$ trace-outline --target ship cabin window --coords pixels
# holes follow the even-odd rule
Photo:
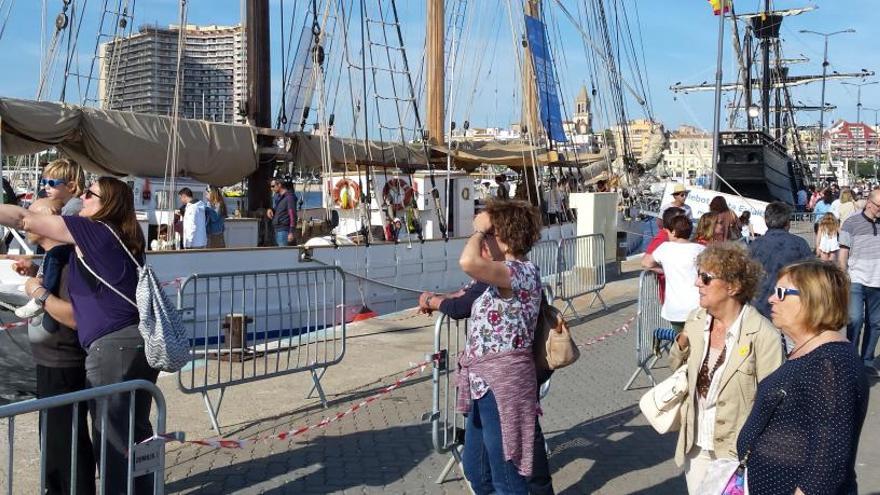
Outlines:
[[[747,154],[747,162],[752,163],[757,161],[757,154],[752,152],[751,152]]]

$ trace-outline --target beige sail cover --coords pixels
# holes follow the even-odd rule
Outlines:
[[[165,177],[169,153],[172,118],[165,116],[81,107],[59,103],[0,98],[0,117],[2,121],[2,155],[32,154],[54,147],[64,155],[75,160],[88,171],[99,175]],[[208,184],[223,186],[237,183],[256,170],[258,163],[255,129],[247,126],[179,119],[178,126],[180,138],[176,171],[177,177],[189,177]]]

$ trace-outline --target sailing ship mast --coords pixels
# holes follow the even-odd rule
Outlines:
[[[247,92],[245,110],[247,121],[253,127],[271,128],[271,90],[270,67],[269,0],[243,0],[245,4],[245,29]],[[265,158],[260,151],[273,145],[271,136],[257,135],[257,142],[259,164],[256,171],[247,178],[247,204],[250,211],[272,207],[268,185],[275,165],[274,160]]]
[[[445,85],[445,15],[444,0],[427,0],[427,55],[426,77],[427,81],[427,136],[431,144],[443,144],[445,137],[444,123],[445,119],[444,111]]]

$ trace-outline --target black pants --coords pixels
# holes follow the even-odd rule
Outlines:
[[[148,365],[144,352],[144,344],[135,324],[98,339],[89,346],[86,362],[86,374],[89,387],[95,387],[138,379],[146,380],[155,383],[159,372]],[[100,450],[106,447],[106,472],[100,475],[106,494],[111,495],[126,493],[129,416],[129,394],[125,393],[90,402],[89,409],[92,420],[92,436],[96,461],[100,464]],[[149,418],[152,401],[150,394],[138,391],[135,396],[134,417],[134,444],[153,436],[153,430]],[[134,493],[139,494],[153,493],[153,475],[146,475],[135,479]],[[100,424],[103,407],[107,409],[106,437],[102,443]]]
[[[532,495],[554,495],[555,493],[553,489],[545,438],[538,419],[536,417],[535,433],[533,447],[533,468],[532,475],[528,480],[529,493]],[[554,370],[546,370],[536,369],[536,377],[538,385],[538,394],[540,394],[540,386],[552,376]]]
[[[71,493],[71,450],[75,444],[72,438],[72,427],[74,415],[73,405],[51,409],[44,412],[46,416],[45,447],[46,493],[51,495]],[[89,435],[87,420],[88,408],[86,402],[79,403],[76,421],[78,425],[78,434],[76,440],[76,493],[83,495],[95,495],[95,460]],[[82,390],[86,388],[85,368],[83,366],[70,368],[56,368],[36,365],[37,397],[44,398]]]

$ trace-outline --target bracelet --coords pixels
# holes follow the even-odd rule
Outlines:
[[[39,289],[42,289],[44,291],[42,295],[45,295],[48,291],[49,290],[42,286],[38,286],[37,288],[33,290],[29,297],[32,299],[37,299],[40,297],[36,296],[36,294]]]
[[[479,230],[475,230],[472,235],[480,234],[484,236],[488,235],[487,234],[485,231]]]

